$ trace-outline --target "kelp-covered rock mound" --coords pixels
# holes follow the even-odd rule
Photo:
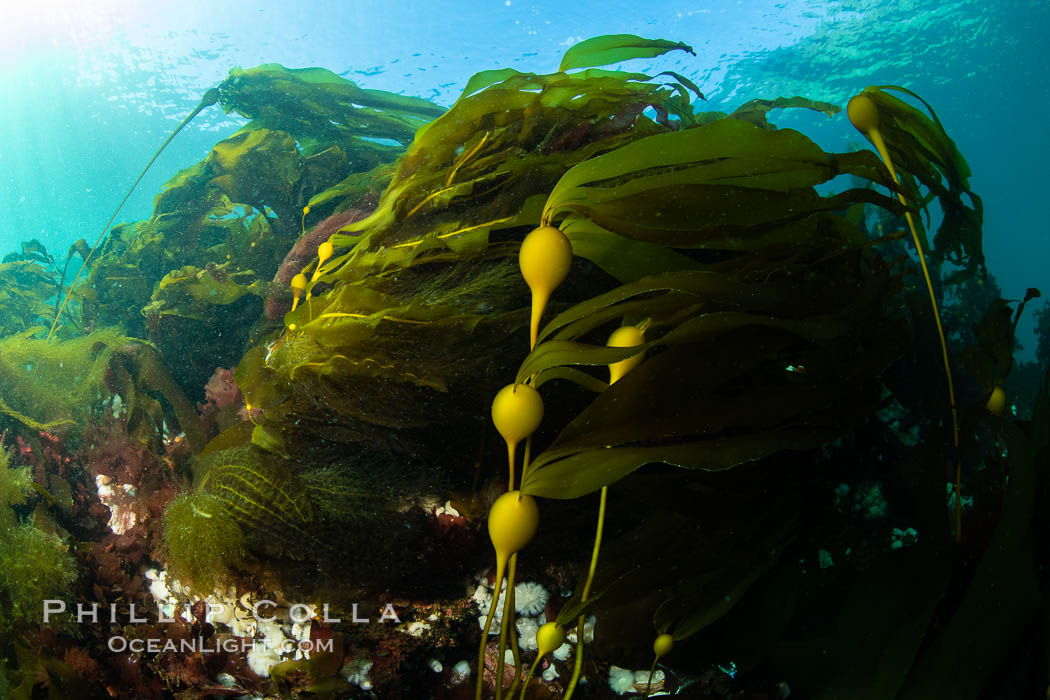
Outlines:
[[[629,429],[653,410],[682,415],[683,425],[705,425],[687,412],[716,410],[687,378],[722,366],[713,395],[759,400],[750,390],[769,381],[768,414],[754,404],[723,427],[730,431],[777,426],[788,446],[791,418],[824,412],[832,418],[827,434],[809,419],[815,445],[834,433],[853,406],[863,413],[865,380],[875,376],[896,351],[886,310],[894,285],[885,262],[870,252],[869,240],[844,213],[852,205],[874,200],[897,212],[900,206],[862,187],[824,198],[813,187],[842,174],[880,176],[868,154],[828,155],[798,132],[765,129],[731,117],[700,126],[692,115],[672,120],[665,115],[690,93],[683,84],[659,85],[648,76],[592,69],[544,76],[503,71],[477,76],[451,111],[423,129],[402,159],[375,212],[331,237],[336,254],[313,268],[304,296],[277,339],[248,353],[237,373],[250,405],[263,410],[259,426],[294,452],[318,440],[354,442],[355,434],[398,429],[406,441],[418,430],[474,423],[497,387],[512,377],[505,369],[524,357],[529,296],[515,264],[520,240],[541,222],[559,224],[577,257],[570,287],[555,299],[556,316],[518,375],[575,379],[594,391],[602,383],[571,366],[609,364],[616,352],[596,348],[620,322],[650,320],[651,347],[667,347],[665,377],[651,381],[642,400],[606,429]],[[719,429],[650,435],[622,433],[618,444],[719,434]],[[806,382],[798,382],[788,366],[807,366]],[[465,443],[450,452],[459,461],[473,452]],[[730,375],[725,358],[733,358],[739,374]],[[441,444],[426,438],[429,456]],[[643,112],[659,106],[652,120]]]
[[[258,697],[593,697],[662,691],[693,697],[929,697],[935,687],[969,698],[992,681],[1040,601],[1031,556],[1046,546],[1034,533],[1046,506],[1047,386],[1033,399],[1031,421],[1001,417],[1019,315],[1004,299],[945,315],[945,320],[979,318],[964,354],[943,339],[939,311],[946,287],[982,284],[981,199],[968,188],[969,168],[930,107],[912,107],[892,85],[865,89],[869,121],[857,125],[881,152],[827,153],[801,133],[770,124],[772,109],[804,108],[834,116],[840,107],[799,97],[751,100],[731,114],[704,111],[701,87],[673,71],[652,75],[604,68],[612,63],[691,49],[685,44],[615,34],[572,46],[555,74],[482,71],[447,111],[420,99],[363,89],[323,69],[238,68],[200,103],[243,114],[250,122],[165,186],[148,221],[118,225],[94,252],[82,241],[69,251],[84,260],[88,283],[68,289],[66,272],[34,241],[0,265],[11,313],[0,338],[0,419],[13,436],[9,521],[45,544],[56,587],[66,590],[75,570],[60,542],[85,565],[73,598],[114,605],[113,618],[74,637],[27,619],[23,603],[48,591],[16,580],[25,573],[0,561],[1,602],[14,611],[6,677],[17,697],[190,697],[253,694]],[[188,655],[166,648],[113,651],[112,639],[255,641],[271,646]],[[986,620],[999,574],[1012,580],[1008,618]],[[129,602],[177,616],[139,624]],[[276,610],[273,620],[251,614],[263,600]],[[311,653],[274,642],[323,643]],[[948,662],[963,652],[972,660],[963,672]],[[921,268],[903,239],[929,259]]]

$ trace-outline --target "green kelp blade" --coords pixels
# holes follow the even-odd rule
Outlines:
[[[855,152],[831,154],[836,171],[840,174],[849,174],[873,182],[894,192],[902,191],[900,187],[891,177],[888,170],[876,153],[870,150],[860,150]],[[894,202],[899,203],[895,198],[879,205],[886,206]],[[899,212],[893,211],[896,215],[903,216],[903,209]]]
[[[253,441],[254,431],[255,426],[249,421],[239,421],[210,440],[198,456],[202,458],[211,453],[241,447]]]
[[[570,74],[539,75],[514,71],[483,72],[473,78],[468,90],[477,90],[460,98],[449,112],[418,130],[378,208],[367,218],[345,226],[344,232],[389,231],[411,214],[423,218],[433,211],[434,202],[427,200],[424,209],[415,208],[427,198],[456,182],[503,170],[513,177],[500,187],[508,191],[516,180],[556,179],[570,165],[627,138],[616,125],[646,104],[660,104],[668,98],[667,87],[649,82],[649,75],[592,69]],[[570,124],[592,125],[595,130],[608,132],[608,138],[569,148],[560,140],[569,137]],[[477,143],[483,134],[488,136],[484,147],[459,169],[463,144]],[[655,125],[646,120],[634,127],[634,133],[649,133]],[[550,187],[544,184],[541,191],[549,191]]]
[[[555,334],[551,341],[575,340],[601,326],[605,326],[610,330],[626,323],[637,325],[644,320],[663,319],[698,312],[705,302],[695,296],[679,292],[671,291],[666,293],[641,297],[604,307],[565,326]],[[650,333],[650,340],[660,337],[659,333]]]
[[[713,182],[784,190],[823,182],[836,175],[829,155],[805,136],[792,130],[768,131],[741,120],[723,119],[701,127],[645,137],[604,155],[582,162],[566,172],[551,192],[544,210],[544,220],[549,220],[567,205],[588,205],[596,194],[608,199],[662,185]],[[633,190],[622,190],[636,178],[644,178]],[[645,176],[663,178],[650,184]],[[591,185],[592,190],[582,193],[577,190]],[[620,178],[634,177],[621,184]],[[791,173],[802,173],[792,178]]]
[[[570,381],[585,389],[596,393],[600,393],[608,388],[609,384],[586,373],[569,367],[553,367],[536,375],[532,384],[537,390],[548,381],[558,379]]]
[[[774,100],[756,99],[751,100],[738,107],[730,116],[736,119],[747,121],[764,128],[770,128],[767,118],[768,112],[774,109],[800,108],[813,110],[824,114],[831,118],[841,111],[841,107],[831,103],[813,100],[801,96],[789,97],[781,97]]]
[[[255,345],[244,353],[234,372],[235,381],[242,392],[248,409],[264,409],[276,406],[284,398],[278,390],[280,384],[276,371],[268,364],[271,352],[286,340],[280,340],[269,345],[263,344]]]
[[[609,347],[564,340],[552,340],[539,344],[526,358],[519,369],[516,381],[521,383],[534,374],[555,366],[572,365],[604,365],[624,359],[638,351],[660,346],[675,346],[710,340],[727,333],[749,327],[784,331],[812,341],[831,340],[848,329],[848,323],[841,318],[824,316],[801,320],[781,319],[760,313],[752,314],[734,311],[716,311],[689,319],[664,335],[637,346],[626,348]]]
[[[582,601],[579,593],[573,597],[561,607],[555,620],[559,626],[568,628],[575,624],[580,617],[588,614],[595,606],[599,605],[604,595],[604,591],[591,592],[586,601]]]
[[[402,364],[385,357],[373,357],[351,358],[341,354],[335,354],[320,362],[309,362],[296,366],[291,373],[292,379],[300,378],[305,372],[311,372],[320,377],[339,379],[344,379],[349,376],[380,378],[411,383],[418,387],[428,387],[437,391],[446,391],[448,386],[439,378],[432,378],[411,372]]]
[[[516,380],[517,383],[523,383],[534,374],[569,365],[590,365],[597,366],[606,365],[626,359],[657,344],[655,340],[640,346],[634,346],[625,348],[594,345],[564,340],[550,340],[537,347],[519,370]]]
[[[393,173],[395,166],[391,163],[383,163],[367,171],[350,173],[342,180],[329,188],[314,194],[306,204],[312,208],[317,208],[332,200],[356,201],[368,193],[369,189],[375,185],[381,185],[385,187]]]
[[[686,639],[706,628],[728,613],[737,602],[742,599],[750,587],[776,565],[784,551],[787,540],[777,542],[772,536],[765,554],[758,565],[749,562],[748,568],[723,571],[713,577],[709,585],[693,586],[683,586],[689,593],[667,601],[657,609],[654,615],[654,624],[657,629],[673,629],[673,636],[676,641]],[[786,533],[774,533],[783,537]]]
[[[567,202],[563,206],[591,219],[607,230],[639,240],[677,248],[737,251],[754,251],[807,242],[807,235],[815,224],[816,213],[841,211],[860,201],[888,202],[888,198],[869,190],[851,190],[827,197],[820,197],[813,189],[805,188],[784,192],[714,184],[683,184],[663,187],[613,199],[601,191],[593,195],[586,193],[580,198],[589,202]],[[892,211],[902,211],[901,207],[890,204],[886,207]],[[688,200],[692,207],[682,206]]]
[[[684,468],[714,471],[729,469],[785,449],[800,450],[811,449],[834,437],[834,431],[827,429],[796,428],[705,440],[651,447],[613,447],[588,450],[548,463],[531,463],[521,485],[521,492],[540,497],[566,500],[580,497],[612,484],[648,464],[661,463]]]
[[[724,514],[710,511],[710,503],[690,490],[689,496],[668,495],[662,502],[664,509],[651,512],[641,524],[603,543],[600,563],[589,592],[597,601],[580,602],[584,581],[582,576],[573,595],[559,612],[558,623],[574,619],[585,611],[610,611],[622,624],[628,620],[674,634],[676,641],[685,638],[704,625],[715,621],[747,593],[752,585],[775,568],[786,547],[794,538],[795,525],[791,515],[776,507],[768,508],[750,501],[741,501],[735,494],[725,493]],[[645,478],[632,482],[645,499]]]
[[[786,352],[793,345],[790,336],[768,334],[751,329],[722,342],[700,347],[690,344],[672,348],[652,356],[591,402],[534,461],[537,466],[581,450],[636,443],[670,442],[700,435],[711,436],[744,428],[763,429],[780,426],[800,415],[816,412],[833,402],[840,389],[792,382],[784,370],[778,378],[768,367],[779,351]],[[757,395],[747,389],[761,377],[765,379],[764,389]],[[761,336],[765,347],[753,348]]]
[[[625,284],[579,303],[560,313],[545,325],[539,337],[541,341],[555,333],[559,340],[578,336],[612,317],[603,318],[596,323],[590,323],[590,319],[607,309],[614,308],[635,297],[649,295],[654,301],[659,298],[650,296],[657,292],[673,292],[703,300],[709,305],[727,304],[772,312],[786,307],[783,296],[768,287],[743,283],[713,271],[692,269],[665,271]],[[683,306],[688,302],[683,299]]]
[[[694,55],[694,50],[688,44],[660,39],[647,39],[631,34],[616,34],[596,37],[579,42],[568,49],[563,57],[559,68],[559,72],[588,67],[606,65],[636,58],[652,58],[673,50],[682,50]]]
[[[662,75],[670,75],[684,88],[692,92],[700,99],[706,101],[706,98],[695,83],[678,73],[677,72],[668,70],[658,73],[653,77],[658,77]],[[682,94],[683,99],[688,100],[688,94],[684,92]]]
[[[540,98],[540,104],[545,107],[566,107],[579,108],[587,105],[591,102],[604,102],[613,97],[636,93],[639,89],[648,91],[655,90],[657,86],[648,86],[632,85],[631,82],[641,84],[652,80],[651,76],[641,73],[632,73],[594,68],[571,74],[557,74],[545,76],[544,91]]]
[[[1039,482],[1045,485],[1046,453],[1038,454],[1038,447],[1019,425],[1010,420],[990,419],[1006,443],[1010,476],[1002,506],[1002,515],[961,600],[953,610],[944,610],[935,628],[936,634],[929,633],[919,657],[912,666],[898,698],[902,700],[917,700],[934,696],[970,699],[982,697],[981,692],[1004,667],[1015,649],[1026,647],[1033,619],[1043,615],[1043,587],[1035,564],[1038,560],[1038,549],[1033,546],[1032,534],[1046,519],[1040,512],[1038,495],[1044,493]],[[1037,400],[1033,418],[1043,417],[1042,423],[1033,420],[1032,425],[1046,430],[1046,396],[1043,392]]]
[[[468,81],[459,99],[466,97],[491,85],[502,82],[513,76],[521,75],[521,72],[510,68],[498,69],[482,71],[473,75]]]
[[[844,320],[831,318],[798,321],[724,311],[697,317],[675,330],[693,342],[664,342],[672,347],[654,355],[595,398],[531,464],[523,483],[529,492],[548,497],[573,497],[611,483],[649,462],[660,462],[693,468],[720,469],[760,458],[780,449],[811,449],[832,438],[867,400],[843,388],[858,383],[873,370],[866,359],[845,366],[831,360],[832,349],[821,347],[845,333]],[[570,346],[557,350],[566,341],[548,341],[560,359],[599,359],[597,354],[610,348],[579,349],[579,357],[570,358]],[[795,376],[789,368],[797,364],[810,368],[803,377]],[[708,334],[711,342],[699,342]]]

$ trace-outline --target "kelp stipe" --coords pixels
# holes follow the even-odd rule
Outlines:
[[[200,102],[194,109],[172,132],[153,155],[141,172],[116,208],[92,247],[84,258],[79,270],[70,285],[69,290],[58,309],[47,336],[48,340],[54,333],[74,287],[87,267],[88,263],[102,242],[119,212],[152,165],[166,147],[183,128],[198,114],[206,108],[215,104],[219,98],[219,89],[211,88],[205,93]]]
[[[926,257],[916,223],[909,210],[905,209],[904,216],[918,255],[934,320],[937,324],[937,335],[941,342],[941,358],[944,363],[944,374],[948,384],[948,400],[951,410],[951,438],[955,468],[955,543],[963,539],[962,460],[959,451],[959,410],[955,402],[955,384],[951,377],[951,364],[948,360],[948,343],[945,338],[941,315],[926,262]],[[879,128],[879,108],[866,90],[849,100],[846,110],[850,123],[874,145],[894,182],[900,187],[901,181]],[[936,130],[951,144],[935,113],[933,117]],[[898,190],[897,197],[902,205],[909,206],[903,194]],[[916,94],[907,90],[885,86],[894,89],[899,89],[917,98]]]

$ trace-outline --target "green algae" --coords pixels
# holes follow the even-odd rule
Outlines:
[[[163,522],[165,557],[169,564],[169,570],[175,577],[192,585],[204,595],[230,580],[231,570],[243,564],[246,555],[244,531],[227,511],[223,502],[211,493],[183,493],[166,507]]]
[[[101,395],[108,394],[104,389],[105,375],[114,353],[127,339],[118,330],[109,329],[89,335],[58,342],[49,342],[36,337],[44,328],[37,327],[0,339],[0,411],[30,427],[39,430],[51,430],[92,414]]]
[[[0,608],[4,612],[0,617],[0,629],[6,637],[15,631],[41,623],[45,600],[69,601],[77,574],[76,562],[56,536],[44,532],[31,522],[21,522],[14,508],[23,504],[32,491],[31,482],[26,468],[10,468],[7,452],[0,448]]]
[[[373,540],[395,541],[402,536],[394,531],[375,532],[375,524],[389,519],[382,512],[391,508],[390,496],[375,475],[364,470],[319,459],[317,465],[302,457],[293,461],[245,444],[244,435],[232,440],[235,446],[211,449],[195,465],[193,486],[168,505],[163,516],[163,557],[173,575],[203,593],[232,583],[245,571],[255,570],[258,561],[310,562],[325,572],[341,571],[350,559],[347,555]],[[355,571],[371,570],[382,562],[353,563]],[[398,556],[396,551],[386,551],[381,562]],[[307,581],[294,584],[309,588],[320,581]]]

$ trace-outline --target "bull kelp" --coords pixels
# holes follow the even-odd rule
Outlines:
[[[31,242],[3,265],[15,314],[1,344],[4,383],[22,386],[27,362],[46,368],[46,386],[0,390],[5,425],[40,442],[20,442],[20,458],[43,469],[58,443],[80,451],[85,466],[63,478],[94,477],[115,536],[95,548],[98,532],[62,478],[41,483],[34,519],[62,533],[100,578],[94,594],[124,601],[232,603],[228,614],[198,606],[171,630],[151,626],[143,638],[206,635],[303,639],[303,620],[252,622],[247,612],[261,599],[286,612],[308,600],[307,639],[335,639],[334,649],[306,658],[280,653],[189,662],[161,653],[126,686],[140,697],[214,692],[222,668],[224,692],[331,698],[372,689],[381,697],[569,698],[663,691],[698,697],[928,697],[950,687],[952,696],[977,698],[1030,628],[1043,577],[1034,566],[1046,498],[1048,379],[1021,418],[1006,409],[1017,323],[1035,288],[1019,304],[998,298],[983,262],[981,198],[969,188],[969,167],[930,106],[904,87],[868,86],[851,104],[851,118],[880,151],[827,152],[805,135],[770,123],[775,109],[804,109],[834,117],[841,107],[800,96],[750,99],[732,113],[705,111],[702,87],[674,71],[655,75],[606,68],[621,61],[693,51],[684,43],[615,34],[576,43],[553,74],[491,69],[473,76],[447,111],[420,99],[365,89],[323,69],[237,68],[202,101],[251,120],[158,193],[151,220],[119,225],[94,253],[78,244],[89,284],[71,287],[43,247]],[[25,656],[7,675],[16,682],[59,666]],[[1008,614],[992,615],[999,576],[1009,576]],[[360,623],[364,600],[380,626],[334,622],[328,612]],[[88,683],[118,677],[114,668],[83,671]],[[59,338],[41,339],[49,316]],[[57,317],[56,291],[71,302]]]

